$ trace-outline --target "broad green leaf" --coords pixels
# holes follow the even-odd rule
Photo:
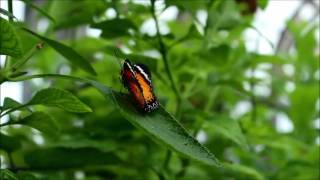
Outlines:
[[[296,131],[300,132],[299,138],[305,138],[309,140],[310,140],[312,136],[316,137],[316,132],[312,131],[308,131],[304,133],[301,132],[303,132],[307,129],[311,128],[311,123],[313,119],[317,116],[319,116],[319,111],[317,111],[315,107],[316,107],[317,98],[314,98],[320,95],[319,94],[319,83],[318,85],[314,84],[315,85],[309,84],[298,84],[295,89],[293,93],[291,93],[289,97],[290,97],[291,107],[289,111],[289,116],[292,120]]]
[[[71,0],[62,0],[57,1],[53,1],[51,5],[49,10],[49,14],[56,20],[55,28],[58,29],[73,27],[84,24],[93,22],[94,17],[104,12],[108,6],[107,2],[103,0],[95,0],[94,3],[90,0],[85,0],[77,1],[75,4],[75,1]]]
[[[94,28],[101,29],[102,31],[101,37],[106,38],[114,38],[122,36],[130,35],[129,30],[136,30],[137,28],[130,19],[112,19],[112,20],[108,20],[98,23],[92,24],[91,27]]]
[[[52,135],[55,136],[58,132],[59,130],[58,125],[54,119],[49,115],[47,113],[41,112],[35,112],[14,123],[15,124],[21,124],[29,126],[38,130],[48,135]]]
[[[17,137],[9,136],[4,134],[0,132],[0,149],[10,152],[12,152],[20,148],[21,148],[21,143],[19,138]]]
[[[5,97],[3,104],[2,111],[3,111],[14,108],[21,106],[23,105],[13,99],[8,97]]]
[[[54,22],[55,21],[53,17],[52,17],[45,11],[41,8],[40,8],[32,3],[32,1],[28,0],[22,0],[23,2],[31,8],[32,8],[37,11],[41,14],[49,19]]]
[[[111,94],[107,93],[107,94],[100,90],[101,93],[105,95],[107,99],[113,99],[119,110],[122,115],[135,126],[140,129],[153,139],[171,149],[174,150],[180,154],[199,161],[208,165],[220,166],[219,162],[211,152],[206,148],[200,144],[197,140],[187,133],[187,132],[169,113],[164,110],[162,106],[154,112],[147,114],[140,114],[132,104],[129,97],[125,95],[114,92]]]
[[[39,149],[35,150],[25,153],[24,157],[25,161],[30,167],[35,168],[52,168],[56,169],[75,168],[80,168],[92,165],[109,165],[115,164],[119,162],[119,158],[111,153],[107,153],[99,151],[93,148],[79,148],[75,149],[65,148],[48,148],[44,149]]]
[[[231,119],[227,117],[221,116],[212,116],[208,115],[205,117],[205,121],[203,125],[204,129],[208,131],[220,134],[225,137],[231,140],[245,149],[248,149],[248,146],[246,138],[242,132],[240,127],[237,121]]]
[[[14,57],[21,57],[22,55],[22,49],[19,37],[17,35],[13,26],[6,20],[0,17],[0,54],[3,55],[8,55]]]
[[[28,29],[24,28],[22,28],[26,31],[40,39],[46,43],[54,49],[68,60],[73,64],[79,67],[85,71],[93,75],[96,75],[96,73],[92,66],[91,66],[89,62],[80,55],[73,49],[72,48],[61,43],[48,38],[42,36],[35,33]]]
[[[19,180],[17,176],[12,172],[6,169],[0,169],[0,179],[3,180]]]
[[[225,167],[226,171],[227,171],[233,175],[233,176],[238,177],[241,179],[259,180],[263,180],[265,179],[263,175],[256,170],[250,167],[243,165],[239,164],[223,163],[223,164]]]
[[[40,91],[36,93],[34,97],[26,104],[31,105],[35,105],[39,104],[47,106],[55,106],[70,112],[83,113],[88,112],[92,112],[91,108],[82,102],[75,96],[69,92],[61,89],[53,88],[48,88]]]

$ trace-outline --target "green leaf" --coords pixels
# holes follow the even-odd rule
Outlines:
[[[99,140],[89,139],[84,137],[78,138],[73,138],[75,137],[53,143],[51,146],[54,147],[61,147],[70,149],[87,148],[94,148],[101,151],[102,152],[110,152],[116,149],[117,148],[117,144],[115,141],[109,140]]]
[[[269,0],[258,0],[258,4],[260,8],[264,10],[268,5]]]
[[[75,96],[69,92],[61,89],[53,88],[48,88],[40,91],[36,93],[34,97],[26,104],[29,105],[35,105],[39,104],[47,106],[55,106],[70,112],[83,113],[88,112],[92,112],[91,108],[82,102]]]
[[[4,9],[0,8],[0,14],[2,14],[8,16],[10,18],[18,20],[13,14],[8,11]]]
[[[20,40],[17,35],[14,28],[13,27],[8,21],[0,17],[0,54],[3,55],[8,55],[14,57],[21,57],[22,55],[22,51],[21,44]]]
[[[92,24],[91,27],[94,28],[101,29],[102,31],[101,37],[108,38],[114,38],[122,36],[130,35],[129,30],[137,30],[137,28],[130,19],[112,19],[112,20],[108,20],[98,23]]]
[[[61,43],[45,37],[41,36],[30,30],[25,28],[22,29],[37,37],[42,40],[49,45],[59,53],[73,64],[79,67],[85,71],[93,75],[96,75],[96,73],[92,66],[91,66],[89,62],[80,55],[73,49],[72,48]]]
[[[79,168],[88,166],[93,165],[106,165],[115,164],[119,162],[119,158],[114,155],[115,154],[102,152],[97,150],[93,148],[79,148],[75,149],[63,148],[47,148],[45,149],[39,149],[25,153],[24,157],[25,161],[30,167],[35,168],[49,168],[56,169],[75,168]]]
[[[18,137],[14,137],[6,135],[2,133],[0,133],[0,149],[2,149],[8,152],[12,152],[20,148],[21,148],[21,143],[19,138]]]
[[[51,116],[46,113],[42,112],[35,112],[30,115],[25,117],[22,119],[14,123],[15,124],[21,124],[29,126],[38,130],[50,136],[50,135],[54,136],[57,135],[57,134],[59,130],[58,126],[56,122]]]
[[[234,175],[232,176],[239,177],[239,179],[243,179],[258,180],[263,180],[265,179],[263,175],[256,170],[252,168],[239,164],[222,163],[224,164],[226,170],[230,173]]]
[[[3,180],[19,180],[16,175],[12,172],[6,169],[0,169],[0,179]]]
[[[21,106],[23,105],[13,99],[9,98],[10,97],[5,97],[3,104],[2,111],[4,111],[9,109],[16,108],[20,106]]]
[[[102,0],[95,0],[94,3],[90,0],[85,0],[77,1],[76,3],[72,0],[63,0],[61,1],[52,1],[51,5],[50,6],[49,13],[56,21],[55,27],[56,29],[71,28],[79,25],[86,24],[93,22],[93,18],[98,15],[102,14],[106,9],[108,7],[108,3],[106,1]]]
[[[41,14],[49,19],[54,22],[55,22],[54,18],[50,16],[47,12],[38,7],[32,3],[31,2],[30,0],[22,0],[23,2],[31,8],[32,8],[37,11]]]
[[[206,119],[203,126],[205,130],[216,133],[220,134],[225,137],[231,140],[245,149],[249,150],[248,149],[248,146],[246,138],[242,132],[240,127],[237,121],[231,119],[227,117],[219,116],[214,116],[206,115],[205,119]]]
[[[108,100],[111,97],[117,105],[122,115],[135,126],[140,129],[153,139],[180,154],[209,165],[220,166],[220,164],[213,154],[210,153],[208,149],[201,145],[197,140],[187,133],[187,131],[167,112],[160,105],[159,109],[154,112],[146,114],[142,114],[138,112],[135,107],[131,104],[130,98],[125,95],[114,92],[110,95],[111,94],[106,94],[102,91]]]
[[[157,68],[157,65],[158,59],[151,57],[143,55],[131,53],[132,54],[126,54],[119,50],[114,47],[110,46],[107,46],[103,49],[105,49],[105,52],[111,56],[114,56],[115,54],[115,49],[118,54],[116,55],[119,56],[120,59],[129,59],[131,62],[136,63],[142,63],[146,65],[152,71],[156,72]]]
[[[17,175],[18,179],[25,180],[36,180],[39,179],[35,177],[32,173],[26,172],[19,172]]]

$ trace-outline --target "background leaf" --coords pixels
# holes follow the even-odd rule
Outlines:
[[[23,118],[17,122],[13,123],[16,124],[21,124],[29,126],[38,130],[50,136],[56,136],[59,130],[57,122],[49,115],[47,113],[41,112],[35,112]]]
[[[79,67],[85,71],[93,75],[97,75],[95,71],[88,61],[85,59],[74,50],[72,48],[61,43],[45,37],[39,35],[27,29],[23,29],[26,31],[42,40],[54,49],[60,54],[63,56],[73,64]]]
[[[35,105],[39,104],[47,106],[53,106],[58,107],[70,112],[83,113],[88,112],[92,112],[91,108],[82,102],[76,97],[69,92],[61,89],[53,88],[48,88],[40,91],[36,93],[34,97],[26,104],[31,105]]]
[[[31,151],[25,154],[24,158],[26,162],[30,167],[39,168],[50,168],[54,169],[73,168],[81,168],[90,165],[107,165],[114,164],[119,162],[119,158],[114,155],[110,153],[104,153],[92,148],[79,148],[75,149],[63,148],[48,148],[44,149],[39,149]]]
[[[17,35],[13,26],[6,20],[0,17],[0,54],[4,55],[8,55],[14,57],[21,57],[22,55],[22,50],[20,41]]]
[[[246,138],[242,132],[240,127],[237,121],[231,119],[227,117],[219,116],[207,116],[203,125],[205,130],[207,130],[211,132],[211,133],[215,133],[220,134],[225,137],[231,140],[245,149],[249,150],[248,149],[248,146]]]

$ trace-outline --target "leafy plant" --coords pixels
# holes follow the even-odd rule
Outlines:
[[[0,84],[23,82],[26,96],[21,100],[6,96],[7,89],[3,89],[4,100],[0,107],[0,137],[1,179],[214,179],[319,179],[319,143],[314,143],[319,136],[319,127],[312,125],[319,122],[319,77],[319,55],[314,49],[319,48],[314,35],[320,24],[292,20],[287,23],[288,29],[294,40],[294,53],[287,52],[268,55],[247,51],[243,31],[252,29],[266,39],[251,23],[257,9],[267,8],[267,1],[215,0],[187,1],[172,0],[160,1],[147,1],[83,0],[76,3],[71,0],[57,1],[44,1],[40,4],[35,1],[21,0],[32,12],[36,12],[34,23],[40,25],[43,21],[49,25],[39,29],[30,26],[27,21],[19,21],[13,14],[12,0],[8,0],[8,10],[0,9],[0,54],[5,56],[5,63],[0,69]],[[138,113],[130,97],[119,80],[121,61],[126,58],[133,62],[146,64],[151,71],[154,90],[161,105],[152,113]],[[293,131],[283,132],[277,128],[283,119],[278,116],[285,117],[293,124]],[[171,9],[177,12],[177,16],[165,21],[160,15]],[[99,30],[99,37],[91,37],[83,32],[89,29]],[[259,87],[267,87],[271,94],[256,93]],[[269,76],[263,78],[254,76],[255,72],[262,72]],[[153,26],[145,33],[144,26],[150,22]],[[247,106],[245,112],[237,113],[237,108]],[[204,22],[197,17],[202,13],[207,17]],[[295,70],[293,74],[285,72],[288,67]],[[288,84],[292,84],[296,88],[288,89]],[[266,65],[272,68],[260,68]]]

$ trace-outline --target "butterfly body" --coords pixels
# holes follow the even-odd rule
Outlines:
[[[159,104],[155,95],[154,94],[152,85],[151,80],[151,75],[147,67],[141,64],[134,64],[129,61],[130,60],[125,60],[122,67],[121,74],[121,79],[124,86],[130,93],[135,103],[137,104],[138,108],[144,112],[151,112],[156,109],[158,108]]]

